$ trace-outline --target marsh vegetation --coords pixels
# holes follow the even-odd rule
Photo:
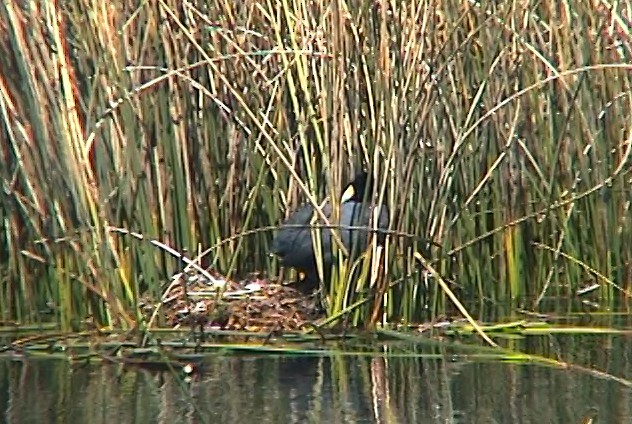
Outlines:
[[[445,288],[463,301],[477,300],[473,308],[496,303],[543,313],[551,299],[581,298],[597,310],[629,304],[632,245],[630,172],[632,67],[631,12],[628,3],[563,2],[386,1],[312,2],[280,1],[121,1],[110,4],[73,0],[63,2],[3,2],[0,6],[1,161],[0,222],[0,316],[4,322],[39,323],[54,320],[63,329],[81,328],[86,319],[97,325],[123,329],[147,325],[141,301],[159,302],[170,277],[187,264],[150,240],[157,241],[228,278],[238,279],[256,270],[266,278],[291,279],[269,254],[274,227],[301,203],[337,198],[354,173],[364,166],[376,180],[373,194],[391,210],[382,271],[367,260],[334,268],[330,316],[347,316],[354,325],[382,322],[422,322],[454,310]],[[557,307],[578,304],[561,300]]]

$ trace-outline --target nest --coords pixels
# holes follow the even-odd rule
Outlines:
[[[194,326],[222,330],[243,330],[255,332],[268,331],[293,331],[300,330],[307,324],[321,316],[318,306],[316,296],[307,296],[291,287],[253,275],[242,281],[236,282],[214,273],[199,274],[193,271],[173,275],[169,286],[162,297],[162,307],[167,325],[176,328],[183,326]]]

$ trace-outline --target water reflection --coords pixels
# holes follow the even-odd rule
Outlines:
[[[317,357],[229,356],[209,358],[203,373],[187,383],[180,375],[123,369],[113,366],[78,366],[55,360],[0,361],[0,421],[11,423],[199,423],[303,423],[307,422],[356,423],[581,423],[592,417],[598,422],[617,423],[632,422],[632,392],[621,384],[589,374],[531,365],[457,360],[438,350],[433,357],[348,356],[344,355]],[[573,360],[631,380],[630,341],[624,338],[593,337],[580,343],[577,338],[564,341],[560,337],[543,340],[542,344],[563,357],[574,348]]]

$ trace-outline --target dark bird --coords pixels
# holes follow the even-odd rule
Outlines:
[[[281,226],[272,243],[272,253],[278,256],[282,265],[295,268],[303,277],[297,286],[301,291],[310,292],[317,288],[319,282],[311,222],[316,215],[313,205],[307,204],[295,211]],[[340,210],[340,221],[336,223],[330,221],[332,214],[332,208],[331,203],[327,202],[320,208],[330,225],[339,227],[340,240],[352,259],[355,259],[367,249],[372,226],[369,227],[374,208],[370,204],[370,200],[365,198],[365,193],[372,194],[372,188],[368,181],[368,174],[363,171],[357,175],[344,191],[341,197]],[[332,230],[328,228],[319,228],[322,251],[322,260],[323,268],[327,280],[333,261]],[[377,224],[377,230],[384,230],[388,228],[389,215],[387,207],[382,204]],[[378,233],[377,243],[384,244],[385,233]],[[323,221],[317,218],[314,223],[323,225]],[[351,229],[347,227],[365,227]]]

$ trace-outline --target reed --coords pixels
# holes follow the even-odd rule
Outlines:
[[[349,317],[355,326],[388,320],[419,321],[456,310],[444,291],[420,269],[415,253],[428,259],[459,298],[489,300],[539,310],[543,298],[572,296],[589,281],[599,285],[590,298],[602,305],[628,305],[632,249],[630,170],[632,81],[631,7],[626,3],[555,2],[367,1],[326,2],[221,0],[96,3],[84,0],[42,1],[27,3],[3,2],[0,6],[0,78],[1,148],[0,235],[1,265],[0,316],[3,321],[42,322],[52,316],[65,328],[80,327],[85,320],[121,328],[135,327],[143,318],[138,306],[143,296],[159,299],[168,277],[183,267],[181,261],[147,243],[110,231],[112,227],[129,229],[192,256],[215,245],[199,262],[232,277],[259,270],[271,277],[280,275],[276,260],[268,255],[271,232],[262,230],[279,222],[302,201],[335,200],[356,169],[366,166],[378,181],[374,194],[392,210],[385,268],[381,273],[367,260],[337,268],[332,285],[331,316],[357,303]]]

